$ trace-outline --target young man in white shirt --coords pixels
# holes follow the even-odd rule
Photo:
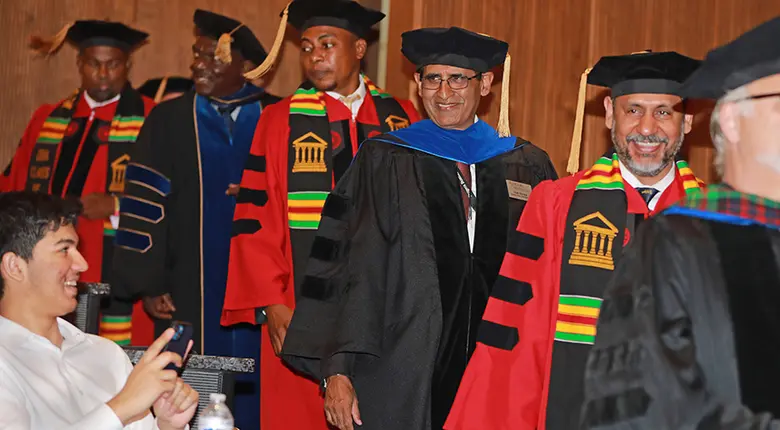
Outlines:
[[[108,340],[84,333],[59,317],[73,311],[76,307],[77,285],[80,274],[89,267],[77,248],[79,243],[74,224],[82,209],[79,203],[40,193],[16,192],[0,194],[0,428],[10,430],[58,429],[118,430],[185,429],[197,409],[198,393],[180,379],[175,370],[163,370],[168,363],[182,364],[182,357],[172,352],[161,352],[174,333],[169,329],[152,344],[134,368],[119,346]],[[154,410],[155,419],[150,413],[150,407]]]

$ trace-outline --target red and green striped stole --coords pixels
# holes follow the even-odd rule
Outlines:
[[[99,335],[116,343],[123,346],[130,345],[131,340],[132,326],[131,315],[115,316],[102,315],[99,327]]]
[[[576,190],[619,190],[624,191],[624,185],[619,166],[619,159],[617,153],[613,153],[611,157],[603,156],[584,174],[577,184]],[[704,185],[702,181],[695,177],[687,162],[683,160],[677,160],[676,166],[687,196],[700,192],[701,187]]]
[[[44,122],[39,133],[36,143],[49,144],[58,144],[62,141],[68,126],[71,121],[73,106],[79,93],[77,93],[66,99],[52,113]],[[136,115],[126,116],[116,115],[113,119],[110,127],[108,139],[109,143],[134,143],[144,122],[145,117]]]
[[[294,93],[291,98],[290,107],[290,114],[297,114],[309,116],[327,116],[324,98],[324,93],[313,87],[307,89],[300,86]],[[369,79],[365,75],[361,75],[367,89],[367,93],[373,97],[378,97],[382,99],[391,98],[393,96],[379,88]]]
[[[572,295],[559,295],[558,315],[556,323],[555,340],[563,342],[586,344],[593,344],[595,340],[596,330],[596,325],[600,310],[602,299],[592,297]]]
[[[63,137],[71,118],[48,117],[43,124],[38,136],[36,143],[47,144],[59,144]]]
[[[362,77],[367,87],[367,90],[370,95],[374,97],[385,98],[392,98],[392,95],[379,88],[364,75]]]
[[[108,138],[109,143],[135,143],[145,118],[142,116],[121,116],[117,115],[113,118]]]
[[[80,93],[78,90],[60,103],[45,120],[37,137],[36,144],[58,144],[62,141],[72,116],[74,106]]]
[[[321,217],[322,208],[329,193],[317,191],[288,192],[288,215],[289,227],[292,229],[317,230]]]
[[[292,96],[290,104],[290,114],[297,114],[301,115],[322,117],[327,115],[326,112],[325,102],[323,98],[323,93],[313,87],[309,89],[298,88]]]

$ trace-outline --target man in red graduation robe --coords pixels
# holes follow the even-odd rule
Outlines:
[[[563,179],[541,183],[532,192],[515,234],[508,239],[507,252],[484,315],[478,338],[478,345],[466,371],[445,429],[470,429],[570,430],[578,428],[579,413],[583,398],[583,381],[586,359],[595,337],[595,326],[604,290],[624,247],[630,243],[637,225],[649,216],[671,205],[688,194],[698,192],[700,184],[685,162],[676,158],[685,134],[691,130],[692,115],[684,113],[684,103],[674,92],[700,62],[673,52],[663,52],[601,58],[588,75],[588,83],[611,87],[612,93],[604,99],[607,126],[610,130],[614,147],[590,168]]]
[[[34,48],[46,55],[55,53],[65,40],[78,48],[77,65],[81,79],[81,88],[74,94],[55,104],[45,104],[37,109],[27,127],[12,161],[4,174],[2,191],[29,190],[63,196],[80,196],[85,211],[76,226],[81,240],[79,249],[89,264],[89,269],[80,277],[83,282],[111,282],[110,273],[113,238],[118,221],[118,196],[125,188],[124,174],[134,142],[145,118],[154,105],[153,101],[134,90],[128,82],[131,53],[146,41],[148,34],[117,22],[97,21],[77,21],[66,30],[64,40],[48,41],[34,38]],[[101,322],[101,334],[120,344],[130,344],[131,338],[130,303],[111,303]],[[148,345],[153,341],[153,330],[151,321],[138,303],[133,312],[133,344]]]
[[[227,288],[221,324],[264,323],[261,350],[261,426],[264,430],[287,429],[327,429],[317,384],[290,371],[278,357],[295,305],[295,292],[303,279],[302,273],[319,223],[321,209],[329,192],[347,168],[363,140],[381,133],[405,127],[420,118],[410,101],[396,99],[374,85],[360,70],[367,44],[365,38],[373,25],[385,17],[383,13],[362,7],[355,1],[332,0],[316,2],[296,0],[288,8],[289,23],[301,32],[301,62],[307,81],[291,96],[265,109],[261,116],[243,175],[236,208]]]

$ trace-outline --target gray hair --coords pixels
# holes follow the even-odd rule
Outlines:
[[[725,151],[726,137],[720,125],[720,111],[723,105],[739,100],[743,100],[737,103],[739,115],[748,116],[752,115],[754,110],[753,101],[745,98],[751,95],[744,85],[728,92],[718,100],[711,115],[710,124],[710,132],[715,150],[714,164],[718,175],[722,177],[724,173]]]

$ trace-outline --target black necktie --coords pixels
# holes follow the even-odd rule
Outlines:
[[[232,136],[233,127],[235,122],[232,116],[233,111],[239,106],[236,105],[217,105],[217,110],[222,117],[230,135]]]
[[[649,204],[652,199],[658,194],[659,190],[656,189],[651,187],[638,187],[640,188],[636,188],[636,189],[640,194],[648,206],[649,209]]]

